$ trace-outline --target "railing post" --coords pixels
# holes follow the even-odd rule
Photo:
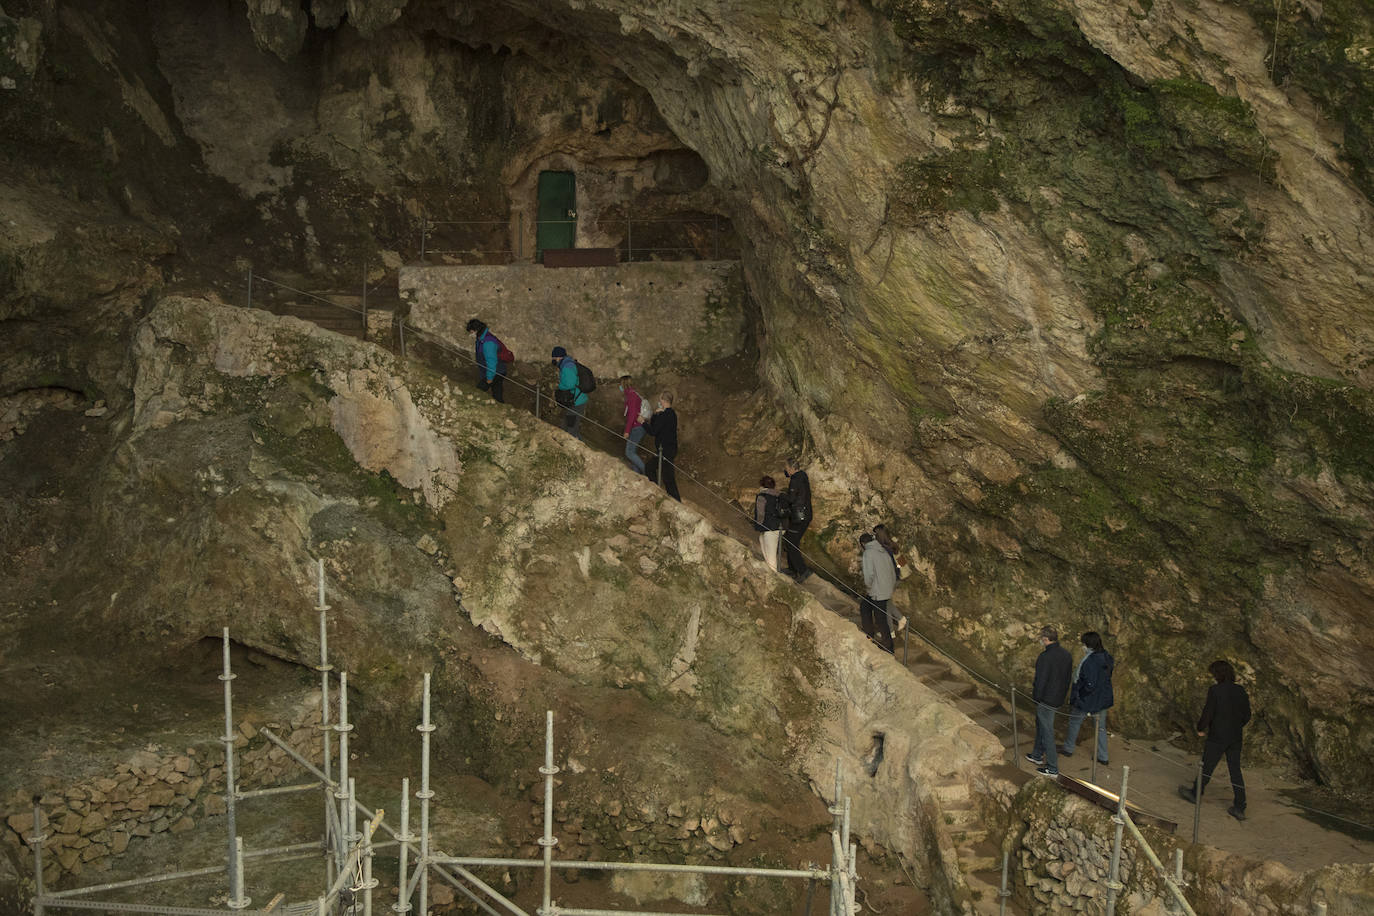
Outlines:
[[[1016,689],[1013,684],[1010,690],[1011,702],[1011,714],[1013,738],[1013,748],[1014,762],[1017,768],[1021,770],[1021,756],[1019,752],[1019,730],[1017,718],[1016,697]]]
[[[661,488],[663,484],[663,464],[664,458],[661,443],[657,447],[657,483]]]
[[[524,222],[522,210],[517,213],[517,260],[523,261],[523,226]]]
[[[1183,874],[1183,849],[1177,846],[1174,850],[1174,882],[1180,891],[1185,886]],[[1183,909],[1173,894],[1169,894],[1166,904],[1166,910],[1171,913],[1182,913]]]
[[[419,916],[428,916],[428,876],[430,849],[430,830],[429,826],[430,810],[430,802],[435,793],[430,787],[430,736],[436,727],[430,723],[430,684],[431,674],[426,672],[423,679],[422,724],[416,728],[422,734],[422,768],[421,776],[422,788],[416,795],[421,801],[421,823],[420,852],[415,867],[420,870],[419,885]]]
[[[422,265],[425,261],[426,255],[427,229],[427,218],[425,214],[422,214],[420,232],[420,247],[419,260]]]
[[[546,713],[546,737],[545,764],[538,770],[545,777],[544,794],[544,835],[536,841],[543,850],[543,905],[539,913],[549,916],[554,912],[552,908],[551,892],[552,852],[558,841],[552,834],[553,816],[553,777],[561,770],[553,764],[553,713],[550,709]]]
[[[713,214],[713,259],[719,260],[720,256],[719,245],[719,236],[718,215]]]
[[[365,263],[362,270],[362,321],[364,338],[366,338],[367,330],[367,291],[368,287],[367,268]]]
[[[1001,874],[1001,882],[999,892],[999,916],[1005,916],[1007,901],[1011,894],[1008,885],[1009,861],[1009,851],[1004,850],[1002,859]]]
[[[626,256],[626,261],[629,262],[633,260],[632,229],[632,220],[627,217]]]
[[[398,334],[400,354],[402,358],[406,358],[406,351],[404,333],[405,322],[404,318],[398,318]]]
[[[403,778],[401,792],[400,834],[397,838],[399,842],[398,902],[391,907],[400,916],[412,910],[407,880],[409,844],[418,839],[409,831],[409,778]]]
[[[1200,818],[1203,774],[1202,771],[1203,766],[1201,760],[1199,760],[1196,772],[1194,786],[1194,801],[1193,844],[1199,843],[1200,827]]]
[[[247,300],[246,307],[251,308],[253,307],[252,291],[253,283],[253,272],[251,268],[247,272]]]
[[[1106,904],[1106,916],[1114,916],[1119,892],[1123,887],[1119,880],[1119,871],[1123,834],[1125,823],[1124,819],[1129,773],[1129,766],[1123,766],[1117,814],[1112,818],[1115,825],[1115,833],[1113,849],[1110,861],[1108,883],[1107,881],[1108,893]]]

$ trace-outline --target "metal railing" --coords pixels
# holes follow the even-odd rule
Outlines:
[[[1006,683],[997,683],[961,661],[934,638],[921,631],[911,620],[899,625],[896,613],[889,609],[889,627],[894,636],[901,635],[903,642],[903,666],[908,664],[909,641],[912,633],[942,660],[969,677],[974,688],[985,685],[997,699],[1001,711],[1009,710],[1009,725],[998,721],[993,710],[967,714],[995,734],[1010,734],[1012,761],[1019,769],[1024,766],[1020,745],[1020,717],[1022,709],[1017,696],[1029,702],[1029,713],[1036,705],[1031,694],[1018,687],[1008,678]],[[416,341],[436,348],[447,356],[478,367],[473,350],[454,347],[440,337],[409,324],[398,315],[395,328],[400,355],[406,358],[408,341],[412,349]],[[528,393],[530,411],[542,419],[562,411],[542,389],[541,382],[507,375],[511,390]],[[1145,747],[1136,747],[1187,774],[1194,787],[1192,838],[1194,843],[1200,842],[1202,792],[1196,790],[1202,785],[1202,764],[1181,764]],[[722,495],[674,462],[669,462],[683,482],[692,484],[732,512],[752,521],[737,504]],[[1339,822],[1374,833],[1374,826],[1287,798],[1285,803],[1309,814]],[[1106,730],[1107,710],[1085,715],[1093,720],[1095,729],[1091,739],[1083,743],[1092,750],[1091,781],[1096,782],[1098,770],[1097,736]],[[627,441],[620,431],[586,416],[583,423],[605,435],[618,450]],[[359,313],[359,309],[268,280],[275,285],[350,312]],[[827,576],[828,581],[859,602],[865,597],[838,577]],[[955,705],[964,698],[936,685],[927,685]],[[254,278],[267,279],[250,271],[248,279],[250,305]],[[1055,719],[1071,717],[1072,713],[1056,708]],[[816,557],[800,550],[807,562],[816,563]],[[1224,787],[1227,783],[1210,777],[1210,783]],[[1005,708],[1000,706],[1003,699],[1008,702]],[[366,302],[366,281],[363,296]]]
[[[612,240],[611,244],[586,246],[615,248],[620,262],[659,260],[738,260],[740,252],[729,222],[716,215],[698,217],[660,218],[599,218],[532,221],[537,240],[539,227],[584,225],[599,237]],[[537,251],[526,247],[526,221],[522,212],[511,219],[437,220],[421,215],[418,262],[426,265],[435,257],[443,263],[476,264],[515,263],[535,259]]]

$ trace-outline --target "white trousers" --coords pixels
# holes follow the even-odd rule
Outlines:
[[[778,571],[781,530],[760,532],[760,538],[761,552],[764,560],[774,572]]]

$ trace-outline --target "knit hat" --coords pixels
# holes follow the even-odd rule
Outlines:
[[[552,351],[552,358],[562,358],[567,356],[567,352],[565,348],[561,346],[555,346]]]

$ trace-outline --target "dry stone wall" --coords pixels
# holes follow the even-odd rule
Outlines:
[[[177,750],[154,744],[131,753],[108,773],[43,793],[39,800],[45,835],[44,880],[49,886],[92,870],[103,871],[136,840],[164,832],[183,833],[196,827],[203,819],[226,813],[223,749],[217,740]],[[269,742],[248,716],[239,721],[235,737],[237,782],[241,791],[277,785],[300,768],[282,749]],[[319,759],[322,751],[318,699],[297,705],[287,724],[271,723],[272,731],[308,759]],[[7,801],[2,840],[31,865],[31,853],[27,844],[34,825],[32,800],[18,792]]]
[[[1109,812],[1065,792],[1046,780],[1031,780],[1012,801],[1012,829],[1008,847],[1017,872],[1014,880],[1016,896],[1034,913],[1106,913],[1107,882],[1115,828]],[[1368,913],[1374,905],[1374,865],[1334,865],[1298,873],[1275,862],[1250,859],[1207,846],[1188,843],[1186,838],[1145,827],[1141,828],[1160,860],[1171,864],[1176,846],[1183,848],[1185,893],[1198,916],[1308,916],[1317,901],[1326,902],[1330,913]],[[1117,913],[1168,913],[1169,891],[1127,831],[1122,844],[1119,879],[1123,886]]]

